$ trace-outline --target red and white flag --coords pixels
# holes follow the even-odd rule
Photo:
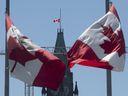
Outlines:
[[[95,22],[81,34],[78,38],[75,43],[69,51],[68,53],[69,67],[73,67],[74,64],[78,64],[86,66],[90,66],[95,67],[107,69],[117,71],[123,71],[124,67],[125,59],[125,43],[121,27],[119,18],[116,10],[113,4],[109,12],[101,18]]]
[[[59,19],[54,19],[53,22],[56,23],[60,23],[62,21]]]
[[[53,55],[49,52],[46,50],[35,44],[28,38],[21,33],[13,24],[9,16],[6,16],[6,25],[7,35],[8,47],[9,63],[10,71],[12,76],[30,85],[42,87],[47,87],[56,90],[59,86],[63,79],[65,71],[65,65],[60,59]]]

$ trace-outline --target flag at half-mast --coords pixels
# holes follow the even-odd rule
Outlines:
[[[55,23],[60,23],[61,21],[61,19],[59,18],[55,19],[52,21]]]
[[[86,66],[90,66],[95,67],[107,69],[117,71],[123,71],[124,67],[125,59],[125,43],[122,31],[120,22],[119,17],[115,8],[114,5],[112,5],[109,12],[107,13],[101,18],[95,22],[82,33],[78,38],[75,43],[69,51],[68,54],[69,66],[73,68],[74,64],[78,64]]]
[[[10,72],[12,76],[30,85],[42,87],[47,87],[56,90],[59,86],[63,79],[65,72],[65,64],[58,58],[51,53],[37,45],[33,43],[30,39],[25,36],[15,27],[10,18],[7,14],[6,16],[6,22],[7,38],[8,46],[9,64]]]

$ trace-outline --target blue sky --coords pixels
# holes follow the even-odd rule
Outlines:
[[[60,25],[56,24],[53,23],[53,19],[57,18],[59,17],[59,13],[60,7],[62,10],[62,26],[64,29],[64,35],[66,46],[71,46],[75,41],[80,34],[91,24],[96,20],[103,16],[105,13],[105,0],[10,0],[11,2],[11,17],[14,23],[21,31],[24,34],[30,38],[37,44],[41,46],[53,46],[55,45],[56,37],[57,33],[56,30],[59,26]],[[77,65],[76,66],[71,69],[71,70],[74,74],[74,82],[77,81],[78,83],[79,92],[79,96],[106,96],[106,70],[89,67],[85,67]],[[127,93],[128,87],[128,74],[127,76],[128,71],[128,67],[127,62],[128,62],[127,55],[126,56],[126,61],[125,68],[123,72],[112,72],[112,78],[113,96],[127,96],[128,92]],[[127,29],[128,21],[128,16],[127,9],[128,0],[112,0],[118,12],[120,19],[125,40],[126,41],[128,41]],[[5,42],[5,21],[5,0],[1,0],[0,7],[0,50],[4,50]],[[10,77],[10,96],[24,96],[24,83],[20,81]],[[4,56],[0,56],[0,96],[4,96],[4,64],[5,64],[4,60]],[[35,96],[41,96],[40,92],[41,88],[36,87],[35,90]],[[126,46],[128,46],[128,43],[126,42]]]

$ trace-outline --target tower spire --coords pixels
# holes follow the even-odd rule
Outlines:
[[[74,92],[74,96],[78,96],[79,92],[78,91],[77,80],[75,83],[75,88],[73,94]]]
[[[73,96],[73,74],[67,66],[68,66],[67,53],[65,42],[64,37],[64,32],[63,34],[64,30],[62,29],[62,25],[60,24],[62,24],[61,9],[60,10],[60,14],[59,21],[56,22],[59,22],[59,28],[57,30],[57,36],[55,45],[54,54],[56,56],[62,61],[63,61],[63,62],[66,66],[66,70],[65,75],[63,81],[57,91],[54,91],[50,89],[47,89],[47,96]]]
[[[42,94],[42,96],[47,96],[47,89],[44,87],[43,87],[41,92]]]

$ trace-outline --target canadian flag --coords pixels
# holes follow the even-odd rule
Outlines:
[[[62,21],[59,19],[54,19],[53,22],[56,23],[60,23]]]
[[[69,67],[73,67],[74,64],[78,64],[86,66],[90,66],[95,67],[107,69],[117,71],[123,71],[124,67],[125,59],[125,43],[123,35],[121,28],[119,17],[115,8],[113,4],[109,12],[101,18],[95,22],[82,33],[78,38],[75,43],[69,51],[68,53]]]
[[[47,87],[56,90],[59,86],[63,79],[65,71],[65,64],[56,57],[46,50],[35,44],[28,38],[21,33],[20,32],[13,24],[9,16],[6,16],[6,27],[7,33],[8,49],[9,61],[9,65],[10,71],[12,76],[30,85],[42,87]]]

